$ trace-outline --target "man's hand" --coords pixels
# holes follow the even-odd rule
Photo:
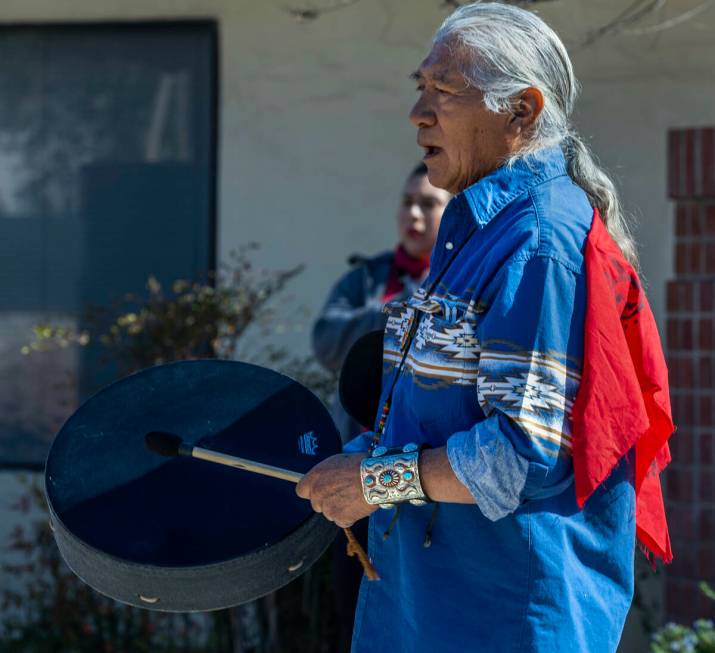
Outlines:
[[[362,491],[360,475],[360,464],[366,453],[338,454],[326,459],[311,469],[296,486],[296,492],[300,497],[310,500],[314,510],[322,514],[329,520],[343,528],[351,527],[353,523],[375,511],[378,507],[369,504],[365,501]]]

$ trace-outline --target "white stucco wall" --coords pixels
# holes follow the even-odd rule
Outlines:
[[[355,251],[367,253],[391,244],[397,191],[406,171],[419,156],[407,115],[415,96],[411,83],[405,79],[426,51],[431,33],[446,12],[433,0],[403,2],[368,0],[322,16],[316,21],[297,25],[268,2],[251,15],[265,27],[256,30],[243,23],[224,28],[224,77],[235,71],[224,87],[220,250],[224,252],[242,239],[253,238],[262,243],[267,263],[306,262],[309,266],[295,285],[298,298],[316,311],[332,281],[344,270],[345,255]],[[578,47],[590,29],[607,23],[623,9],[621,2],[548,2],[539,8],[572,47],[575,68],[583,84],[583,95],[575,119],[578,128],[592,143],[601,160],[616,175],[626,208],[635,215],[644,271],[656,317],[662,323],[664,315],[664,285],[672,270],[672,217],[666,194],[666,135],[669,128],[715,123],[715,45],[707,29],[715,23],[715,10],[699,15],[698,19],[653,36],[609,35],[588,48]],[[670,2],[668,10],[644,24],[656,23],[695,6],[695,2]]]
[[[201,16],[219,19],[221,45],[219,206],[219,253],[224,256],[239,243],[255,240],[263,245],[260,260],[270,267],[305,262],[309,267],[293,284],[296,300],[287,311],[302,303],[316,311],[333,280],[344,270],[345,255],[356,251],[367,253],[392,245],[397,194],[405,173],[420,157],[407,114],[415,95],[407,75],[425,54],[431,32],[447,13],[438,0],[365,0],[300,24],[284,8],[333,5],[335,0],[278,2],[250,0],[105,0],[99,3],[88,0],[5,0],[0,7],[0,21],[103,20]],[[554,0],[537,6],[571,47],[575,68],[585,87],[576,118],[578,129],[591,140],[602,161],[617,174],[626,206],[641,219],[637,233],[656,317],[663,321],[664,282],[671,270],[671,215],[665,192],[665,149],[667,128],[715,123],[715,44],[708,32],[715,22],[715,9],[699,15],[695,20],[654,36],[610,35],[588,48],[578,47],[590,28],[606,24],[624,8],[618,0],[598,2]],[[652,23],[694,7],[695,1],[673,0]],[[299,335],[289,338],[299,349],[307,346],[307,337]]]

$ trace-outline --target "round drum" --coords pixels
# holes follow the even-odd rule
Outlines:
[[[145,435],[154,430],[178,435],[188,444],[303,473],[322,460],[341,451],[340,440],[330,415],[317,397],[294,380],[262,367],[233,361],[203,360],[174,363],[150,368],[112,384],[90,399],[68,420],[54,440],[46,464],[46,491],[55,538],[65,561],[80,578],[100,592],[128,604],[164,611],[203,611],[235,606],[280,588],[309,568],[334,538],[338,528],[311,510],[310,503],[296,496],[294,483],[191,458],[164,458],[145,448]]]

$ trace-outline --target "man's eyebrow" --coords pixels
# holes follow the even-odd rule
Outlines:
[[[432,72],[431,71],[429,75],[425,75],[421,70],[416,70],[409,75],[409,78],[414,81],[422,81],[428,78],[434,81],[445,83],[450,83],[450,78],[445,73],[440,71]]]

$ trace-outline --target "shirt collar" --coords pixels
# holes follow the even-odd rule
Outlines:
[[[532,187],[549,179],[567,174],[565,158],[559,145],[541,150],[518,159],[512,165],[500,167],[460,193],[468,205],[473,216],[479,227],[483,227],[509,203]]]

